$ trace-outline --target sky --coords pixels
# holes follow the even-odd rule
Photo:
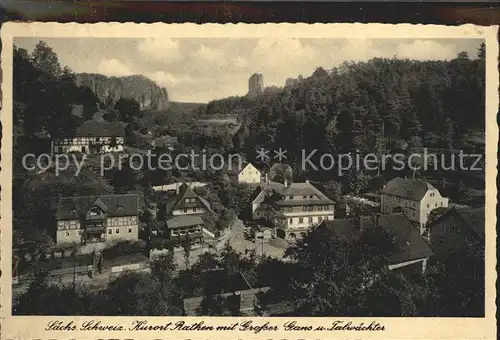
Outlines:
[[[375,57],[398,58],[405,58],[417,60],[447,60],[455,58],[460,51],[467,51],[470,57],[475,57],[477,48],[482,40],[475,39],[303,39],[285,38],[281,39],[231,38],[166,38],[16,38],[14,43],[17,47],[24,48],[31,52],[39,40],[45,41],[58,55],[61,65],[70,67],[75,73],[97,73],[109,76],[121,76],[139,74],[146,76],[167,89],[171,101],[205,103],[215,99],[245,95],[248,90],[248,79],[254,72],[262,73],[265,86],[283,86],[287,78],[296,78],[300,75],[307,77],[319,66],[329,70],[346,61],[365,61]]]

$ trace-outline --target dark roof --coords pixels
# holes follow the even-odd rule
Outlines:
[[[484,237],[485,231],[485,208],[483,207],[473,209],[471,208],[455,208],[456,212],[475,233],[479,236]]]
[[[481,238],[484,238],[485,230],[485,208],[483,207],[474,208],[464,207],[452,207],[442,211],[431,223],[431,226],[435,224],[435,222],[442,219],[451,214],[456,214],[463,220],[465,225],[471,229],[475,234]]]
[[[395,246],[395,250],[391,257],[391,264],[395,264],[423,258],[430,257],[433,253],[425,240],[421,237],[418,229],[414,227],[408,218],[401,213],[395,214],[379,214],[375,216],[366,216],[348,219],[340,219],[324,221],[319,228],[324,228],[336,235],[350,237],[358,235],[364,230],[368,228],[376,227],[377,225],[387,232],[394,238]]]
[[[210,204],[203,198],[196,194],[192,188],[184,182],[179,188],[179,193],[169,199],[166,204],[166,213],[169,214],[174,210],[179,209],[184,209],[185,198],[197,198],[201,205],[205,207],[207,210],[211,211]]]
[[[166,221],[167,227],[168,229],[172,229],[186,227],[200,225],[204,224],[203,220],[202,219],[199,215],[183,215],[179,216],[176,216]]]
[[[404,198],[414,201],[420,201],[424,197],[428,190],[435,190],[436,188],[427,182],[416,179],[405,179],[398,177],[388,182],[382,189],[380,192],[384,194]]]
[[[75,135],[82,137],[86,136],[91,137],[125,137],[125,131],[124,124],[120,122],[99,122],[92,120],[84,123],[76,129]]]
[[[286,186],[280,183],[270,181],[269,183],[263,183],[260,187],[264,190],[282,197],[287,196],[307,196],[314,195],[320,199],[304,199],[301,201],[295,200],[291,200],[289,201],[281,200],[275,203],[282,205],[289,205],[312,204],[333,204],[334,202],[313,185],[309,182],[297,183],[291,183]]]
[[[64,197],[59,198],[56,214],[56,219],[59,220],[78,219],[85,215],[92,206],[97,205],[111,217],[130,216],[138,215],[139,205],[139,196],[137,195],[125,194],[127,195],[86,196]]]

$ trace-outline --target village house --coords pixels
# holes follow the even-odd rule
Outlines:
[[[240,169],[237,164],[232,164],[232,169],[226,169],[227,179],[235,183],[246,184],[259,184],[261,181],[262,173],[251,163],[245,163]]]
[[[373,216],[362,216],[354,218],[344,219],[339,219],[328,221],[324,221],[317,229],[325,228],[334,235],[343,236],[341,237],[357,236],[369,228],[380,227],[393,238],[394,248],[389,258],[388,268],[391,270],[398,270],[410,274],[421,273],[425,271],[429,259],[433,253],[426,241],[420,235],[417,229],[415,229],[409,219],[402,213],[394,213],[392,214],[377,214]]]
[[[186,240],[193,244],[199,244],[203,243],[203,228],[204,222],[202,218],[203,215],[212,211],[209,203],[204,199],[195,193],[191,187],[186,184],[182,184],[177,190],[175,195],[170,198],[165,205],[164,210],[165,220],[164,230],[160,231],[156,236],[167,238],[178,242],[179,244]]]
[[[60,198],[58,204],[55,217],[57,222],[56,239],[56,244],[69,244],[76,243],[80,244],[138,240],[138,221],[139,199],[137,195],[125,194],[127,195],[86,196],[64,197]]]
[[[448,207],[449,199],[441,196],[440,192],[433,186],[427,182],[415,179],[405,179],[397,177],[388,182],[380,191],[381,197],[381,212],[385,214],[401,211],[407,216],[409,220],[415,223],[419,228],[422,235],[425,231],[425,226],[432,210],[442,207]]]
[[[430,244],[435,254],[444,257],[462,252],[466,246],[472,243],[477,242],[484,244],[485,222],[485,211],[484,207],[474,208],[467,208],[469,207],[459,208],[454,207],[445,210],[428,224],[428,228],[430,235]]]
[[[273,236],[284,239],[288,241],[293,241],[303,236],[313,227],[319,225],[323,220],[334,220],[334,202],[325,195],[308,181],[301,183],[289,183],[286,180],[284,184],[267,180],[261,184],[254,194],[252,202],[252,218],[255,220],[265,220],[269,221],[274,225]]]
[[[121,152],[124,150],[125,130],[123,123],[117,122],[100,122],[91,120],[86,122],[77,128],[74,135],[56,139],[51,142],[52,146],[52,154],[56,154],[74,152],[80,152],[86,154],[96,154],[114,152]]]

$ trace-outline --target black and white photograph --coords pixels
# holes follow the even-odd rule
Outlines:
[[[375,321],[357,326],[330,318],[441,317],[484,318],[486,314],[485,246],[486,241],[486,56],[488,48],[484,38],[280,37],[165,37],[87,37],[21,36],[12,39],[12,316],[185,316],[292,317],[329,317],[332,330],[359,327],[373,332],[384,326]],[[151,321],[135,321],[130,330],[146,330]],[[63,324],[53,321],[45,330],[57,330]],[[300,322],[283,325],[292,331]]]

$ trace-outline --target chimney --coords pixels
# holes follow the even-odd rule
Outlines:
[[[265,183],[268,184],[269,182],[269,178],[268,173],[265,173]]]
[[[287,187],[288,185],[288,181],[285,177],[284,184],[284,186]]]
[[[307,178],[305,182],[308,184],[309,184],[309,180]]]
[[[180,184],[178,181],[176,184],[176,194],[179,194]]]

